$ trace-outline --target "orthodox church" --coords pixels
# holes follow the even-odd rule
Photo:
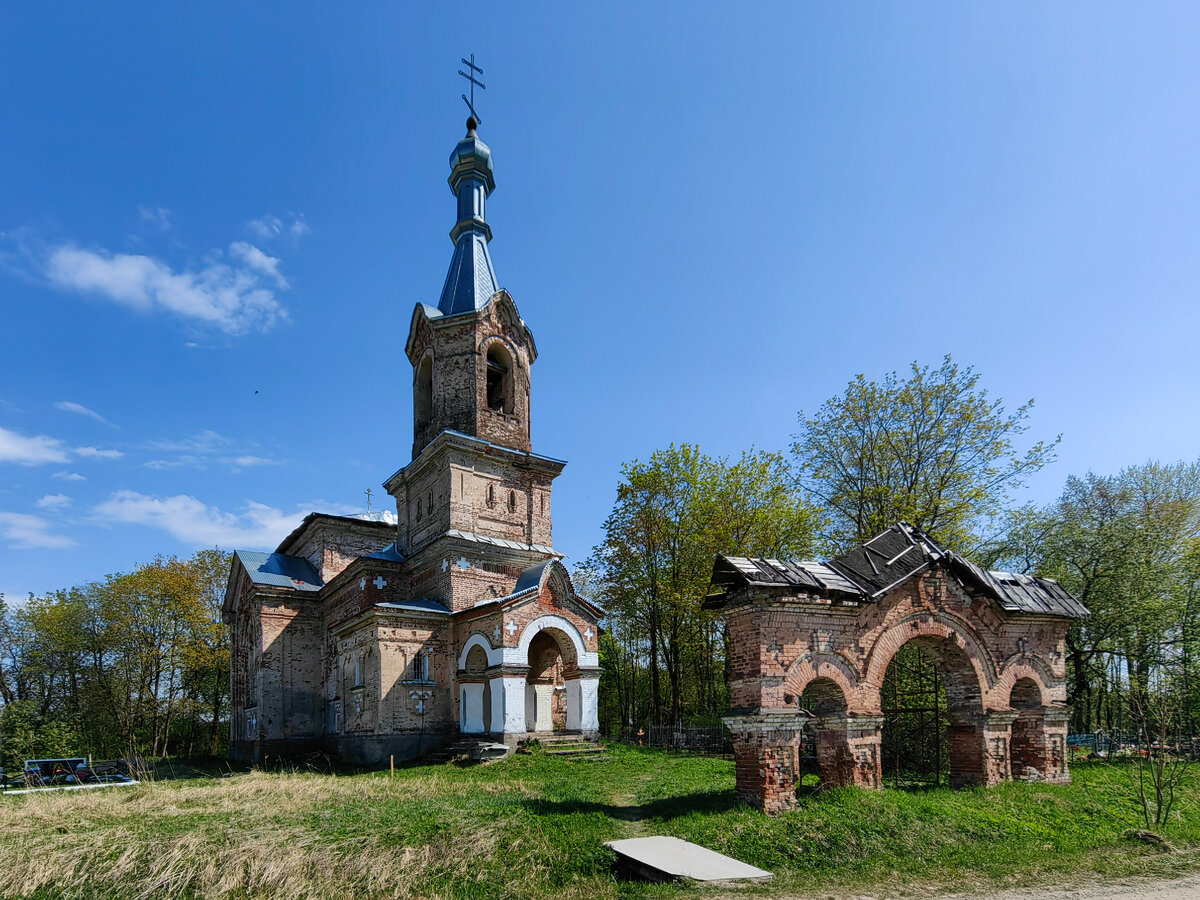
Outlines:
[[[413,368],[413,458],[383,483],[396,505],[396,521],[312,513],[272,553],[237,551],[233,556],[223,611],[232,638],[231,756],[248,759],[324,750],[351,762],[368,763],[418,756],[459,735],[479,735],[511,746],[533,732],[597,732],[598,608],[576,594],[551,537],[551,487],[566,463],[533,452],[531,445],[531,368],[537,357],[536,343],[509,293],[499,289],[489,252],[485,203],[495,186],[492,156],[472,117],[450,158],[449,184],[458,201],[453,256],[437,307],[417,303],[404,350]]]

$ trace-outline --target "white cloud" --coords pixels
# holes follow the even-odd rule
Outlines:
[[[247,267],[274,280],[281,289],[289,289],[289,283],[279,271],[281,260],[270,256],[251,244],[244,242],[235,242],[230,245],[230,254],[238,259]]]
[[[285,235],[295,241],[311,233],[311,229],[305,221],[302,214],[288,213],[287,217],[290,221],[286,222],[277,216],[268,214],[258,219],[249,220],[246,224],[246,229],[261,241],[270,241],[280,236]]]
[[[184,494],[161,498],[126,490],[115,493],[92,510],[100,520],[111,523],[138,524],[161,529],[186,544],[198,547],[221,546],[271,549],[298,525],[303,516],[302,512],[286,513],[260,503],[248,501],[240,514],[222,512],[219,508],[209,506],[192,496]]]
[[[0,427],[0,462],[11,462],[23,465],[36,465],[53,462],[66,462],[68,458],[60,440],[43,435],[28,437]]]
[[[170,217],[170,211],[162,207],[155,207],[139,206],[139,213],[144,220],[158,227],[163,231],[170,230],[171,226]]]
[[[68,537],[51,533],[52,524],[39,516],[19,513],[0,512],[0,537],[9,542],[12,547],[19,549],[61,549],[75,546],[76,542]]]
[[[263,286],[260,272],[245,266],[231,266],[216,261],[207,263],[202,269],[176,273],[165,263],[147,255],[95,252],[70,245],[63,245],[51,251],[45,262],[45,273],[53,285],[65,290],[97,294],[139,311],[162,309],[185,318],[202,321],[231,334],[241,334],[253,329],[266,330],[287,317],[286,309],[279,304],[272,288]]]
[[[152,449],[171,452],[181,451],[204,455],[211,453],[232,443],[230,439],[210,429],[206,429],[195,434],[178,441],[160,440],[150,442],[148,446]]]
[[[283,224],[279,218],[270,214],[259,219],[251,220],[245,224],[249,231],[260,239],[265,240],[270,240],[279,235],[283,228]]]
[[[90,446],[76,447],[74,451],[79,457],[85,458],[102,459],[118,459],[124,456],[122,451],[111,449],[100,449]]]
[[[224,461],[232,465],[240,467],[247,467],[269,465],[280,465],[279,461],[264,457],[252,455],[244,455],[229,459]]]
[[[35,502],[36,507],[47,509],[56,509],[70,506],[73,502],[72,498],[61,493],[44,496]]]
[[[156,470],[165,470],[183,467],[203,468],[210,465],[228,466],[235,469],[257,466],[282,465],[280,461],[249,452],[253,448],[252,444],[244,450],[234,446],[234,441],[212,430],[206,430],[181,440],[163,440],[153,441],[148,444],[149,449],[167,453],[178,453],[178,456],[154,458],[144,463],[145,467]]]
[[[86,477],[78,473],[66,471],[61,471],[53,474],[53,478],[70,482],[78,482],[85,481]]]
[[[59,401],[53,405],[58,410],[82,415],[93,419],[110,427],[117,428],[117,426],[93,410],[75,402],[67,401]]]

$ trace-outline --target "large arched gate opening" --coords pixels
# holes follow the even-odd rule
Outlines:
[[[984,715],[981,687],[976,673],[965,653],[951,641],[938,637],[919,637],[904,644],[889,662],[880,694],[883,719],[880,751],[882,783],[890,787],[934,787],[948,784],[955,786],[985,783],[982,726]]]

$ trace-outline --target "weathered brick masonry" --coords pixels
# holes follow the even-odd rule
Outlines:
[[[1067,781],[1064,635],[1071,620],[1088,612],[1053,581],[979,569],[903,523],[830,563],[784,563],[778,560],[718,558],[708,606],[722,609],[728,634],[732,714],[726,721],[734,735],[739,795],[770,813],[791,807],[795,800],[800,735],[805,726],[815,731],[819,777],[823,784],[881,787],[881,688],[889,665],[901,647],[915,644],[934,660],[946,686],[951,784],[990,785],[1037,770],[1039,778]]]
[[[491,154],[470,125],[451,157],[450,185],[458,198],[459,220],[451,233],[456,250],[438,306],[416,304],[404,353],[413,367],[413,458],[383,485],[396,502],[395,522],[312,513],[273,553],[236,552],[224,604],[232,636],[232,755],[251,758],[323,748],[353,761],[374,762],[419,755],[455,734],[487,734],[511,744],[531,731],[558,729],[595,733],[598,677],[597,624],[601,611],[576,595],[551,539],[551,484],[566,464],[531,452],[531,370],[537,348],[510,295],[497,287],[487,246],[491,234],[483,208],[493,185]]]

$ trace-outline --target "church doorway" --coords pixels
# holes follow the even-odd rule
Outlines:
[[[546,733],[566,730],[568,726],[568,706],[569,702],[564,657],[570,653],[571,643],[565,634],[557,633],[555,628],[543,628],[530,641],[528,655],[529,673],[527,677],[526,700],[526,727],[529,732]],[[573,720],[578,722],[578,710]]]
[[[890,787],[914,788],[984,784],[983,711],[979,680],[966,654],[948,639],[937,637],[918,637],[901,646],[888,666],[881,690],[883,721],[880,752],[883,783]]]

